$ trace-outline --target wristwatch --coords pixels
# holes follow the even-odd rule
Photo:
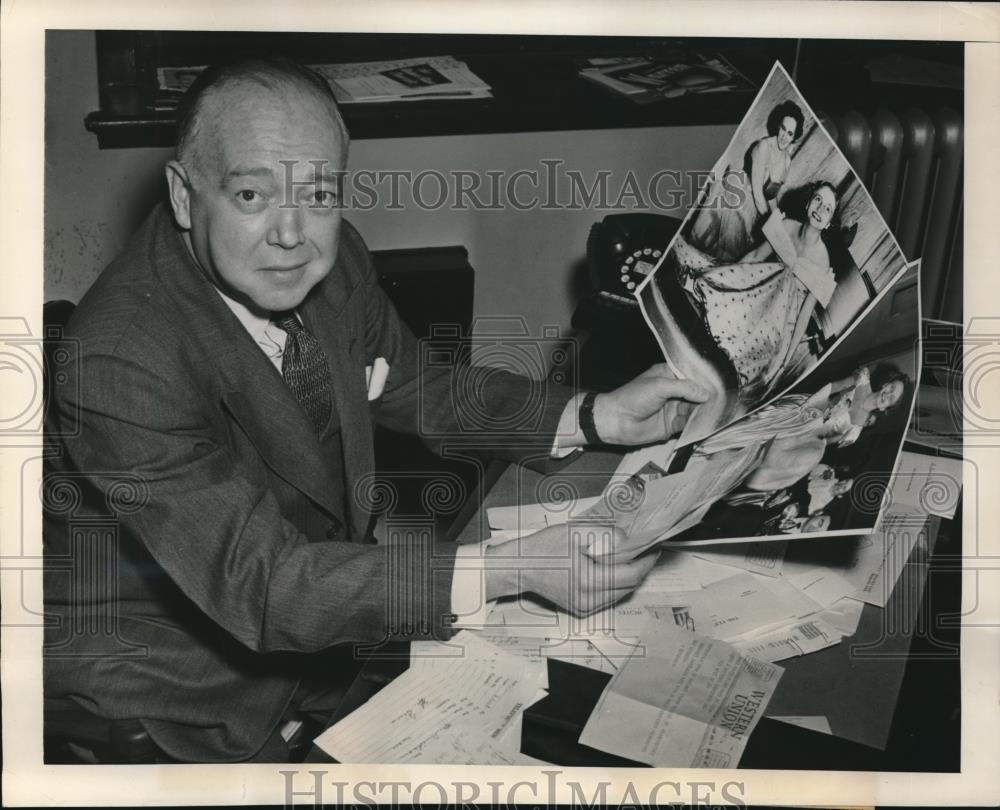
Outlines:
[[[593,412],[595,401],[598,393],[591,391],[586,393],[580,404],[578,414],[579,424],[587,444],[592,445],[598,445],[603,443],[596,429]]]

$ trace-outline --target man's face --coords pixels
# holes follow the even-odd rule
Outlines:
[[[171,179],[172,199],[179,225],[186,229],[192,252],[213,283],[233,298],[264,313],[297,308],[315,284],[330,272],[337,254],[340,218],[337,176],[344,168],[347,146],[328,103],[307,89],[289,88],[279,94],[252,82],[217,90],[205,97],[191,164],[186,166],[188,191],[179,198]]]

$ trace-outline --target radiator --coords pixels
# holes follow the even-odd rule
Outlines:
[[[921,259],[922,308],[924,317],[962,323],[962,283],[963,123],[961,115],[948,108],[942,108],[932,115],[922,110],[911,109],[900,115],[882,109],[869,116],[851,111],[835,119],[819,114],[823,125],[831,134],[871,194],[876,205],[896,237],[907,260]]]

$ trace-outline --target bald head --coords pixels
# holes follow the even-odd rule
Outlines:
[[[177,121],[176,159],[201,176],[204,166],[215,161],[214,152],[222,129],[228,126],[239,126],[263,104],[283,105],[293,121],[306,114],[314,118],[319,115],[333,128],[335,136],[347,153],[348,135],[334,97],[327,82],[314,71],[286,58],[253,58],[206,68],[186,92],[178,108]]]
[[[256,60],[201,76],[189,93],[179,123],[178,158],[165,165],[171,206],[187,247],[206,277],[228,296],[263,314],[295,309],[335,265],[339,240],[341,178],[346,164],[347,136],[329,89],[320,78],[291,63]]]

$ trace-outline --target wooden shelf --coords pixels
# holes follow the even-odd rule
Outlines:
[[[197,66],[244,53],[280,53],[310,64],[448,55],[461,59],[492,88],[493,98],[343,106],[342,111],[352,139],[699,125],[739,122],[755,95],[750,91],[701,94],[641,106],[577,76],[577,58],[622,55],[671,56],[681,61],[687,53],[722,53],[755,84],[761,84],[776,59],[789,67],[795,63],[796,41],[787,39],[756,40],[470,35],[402,35],[101,31],[97,36],[101,109],[89,113],[84,126],[97,136],[100,148],[160,147],[173,145],[175,123],[173,111],[152,111],[158,66]],[[799,49],[798,83],[813,105],[834,115],[851,107],[897,106],[906,102],[928,104],[928,92],[954,107],[961,106],[961,93],[895,85],[873,85],[864,68],[865,61],[887,52],[909,51],[961,65],[961,43],[850,42],[825,40],[804,42]]]

